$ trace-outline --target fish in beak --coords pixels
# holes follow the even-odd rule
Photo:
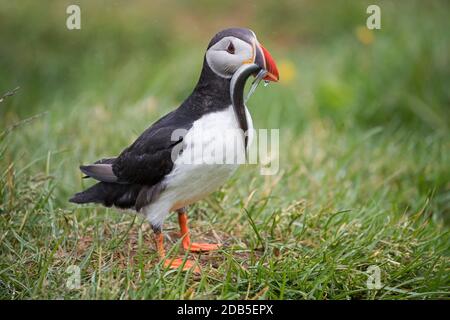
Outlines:
[[[245,148],[247,148],[248,138],[247,134],[248,126],[245,111],[244,90],[247,79],[252,75],[256,77],[255,81],[259,82],[261,80],[260,76],[262,76],[262,80],[276,82],[279,80],[279,73],[274,60],[270,54],[261,44],[257,43],[256,46],[256,53],[254,63],[244,64],[236,71],[231,80],[230,87],[230,93],[232,102],[240,127],[245,134],[244,138],[245,144]]]

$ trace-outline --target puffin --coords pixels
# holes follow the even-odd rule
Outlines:
[[[165,267],[175,269],[192,270],[196,273],[200,272],[199,266],[192,260],[179,257],[168,260],[164,246],[163,224],[170,212],[177,212],[182,246],[188,252],[205,252],[219,249],[220,244],[191,242],[188,225],[187,206],[204,198],[221,187],[233,174],[245,158],[253,139],[253,126],[252,119],[244,100],[244,90],[247,79],[253,76],[260,80],[278,82],[279,73],[273,57],[261,44],[252,30],[245,28],[229,28],[216,33],[209,43],[203,61],[203,65],[199,79],[192,92],[180,106],[155,122],[117,156],[101,159],[92,164],[79,166],[86,178],[96,179],[96,184],[85,190],[74,195],[69,201],[76,204],[93,203],[120,209],[128,209],[143,215],[152,228],[157,252]]]

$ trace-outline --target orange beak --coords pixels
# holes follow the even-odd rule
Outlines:
[[[276,82],[279,80],[279,73],[275,62],[273,58],[269,52],[260,44],[259,45],[259,46],[261,50],[262,56],[264,60],[264,65],[260,66],[269,72],[266,75],[263,79],[263,80]]]

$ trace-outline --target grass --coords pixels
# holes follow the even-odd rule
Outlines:
[[[64,27],[66,2],[49,1],[49,6],[40,6],[32,2],[0,2],[0,35],[5,46],[0,46],[0,96],[20,85],[20,89],[0,102],[0,299],[219,299],[449,299],[449,266],[450,159],[449,118],[449,38],[442,30],[449,29],[447,2],[396,4],[382,1],[382,29],[374,32],[364,28],[366,3],[362,1],[331,2],[316,4],[288,2],[276,7],[268,0],[242,6],[240,2],[186,4],[178,1],[165,6],[138,2],[126,7],[119,2],[105,10],[100,2],[82,2],[82,30],[68,32]],[[211,35],[221,27],[238,24],[251,26],[279,63],[282,80],[279,84],[259,89],[248,103],[257,128],[280,128],[280,171],[275,176],[261,176],[256,166],[244,166],[223,188],[189,209],[191,229],[195,240],[221,241],[226,245],[217,253],[189,256],[198,259],[204,272],[199,276],[183,272],[165,270],[156,257],[149,227],[142,217],[92,205],[81,207],[67,203],[68,196],[88,185],[78,172],[77,165],[115,154],[132,142],[144,128],[180,103],[191,90],[198,76],[204,48]],[[165,224],[167,247],[173,256],[180,254],[176,218],[173,214]],[[381,272],[381,289],[367,289],[368,267],[377,265]],[[79,266],[81,279],[79,289],[67,288],[69,266]],[[260,19],[270,11],[270,19]]]

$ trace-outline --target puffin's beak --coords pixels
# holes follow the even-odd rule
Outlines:
[[[271,55],[261,44],[257,43],[256,46],[256,50],[255,63],[263,69],[267,70],[267,74],[266,75],[263,79],[264,80],[276,82],[279,80],[279,73],[276,65],[274,60]]]

